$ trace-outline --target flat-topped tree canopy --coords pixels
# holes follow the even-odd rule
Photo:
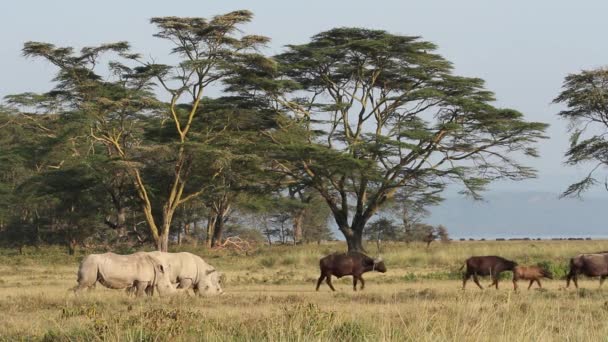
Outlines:
[[[240,79],[228,79],[229,90],[262,95],[274,106],[284,111],[289,119],[284,123],[282,132],[275,132],[272,139],[276,146],[277,171],[303,181],[322,195],[330,208],[338,226],[347,239],[349,250],[363,250],[361,239],[366,222],[400,189],[410,186],[424,187],[457,180],[463,187],[463,192],[479,199],[480,193],[490,181],[505,178],[516,180],[534,177],[534,170],[519,163],[515,156],[538,156],[534,144],[542,137],[547,124],[526,121],[520,111],[493,107],[494,94],[484,88],[484,80],[453,75],[450,62],[434,52],[437,46],[418,37],[391,34],[385,31],[360,28],[337,28],[314,35],[309,43],[287,46],[287,51],[272,58],[243,62]]]
[[[591,70],[584,70],[577,74],[570,74],[565,78],[561,93],[554,99],[553,103],[564,103],[567,107],[558,113],[560,117],[569,121],[570,141],[570,146],[565,155],[567,165],[578,165],[589,163],[593,166],[585,177],[579,181],[572,184],[563,192],[562,196],[580,196],[592,187],[601,182],[597,180],[597,173],[608,164],[608,141],[605,136],[608,129],[608,68],[599,68]],[[604,184],[608,191],[608,184],[604,180]]]

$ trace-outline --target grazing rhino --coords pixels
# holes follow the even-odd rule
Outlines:
[[[193,289],[194,293],[201,296],[210,295],[220,295],[224,293],[221,287],[221,274],[212,266],[207,263],[200,257],[191,253],[186,252],[174,253],[168,253],[156,251],[147,254],[154,257],[170,266],[169,279],[174,284],[178,284],[177,289]]]
[[[607,276],[608,278],[608,254],[604,253],[597,253],[595,254],[580,254],[570,259],[570,270],[566,277],[567,283],[566,289],[568,288],[572,279],[576,288],[578,288],[578,284],[577,280],[579,273],[589,277],[600,277],[600,288]]]
[[[177,292],[170,280],[169,275],[171,271],[169,265],[146,253],[136,253],[129,255],[120,255],[109,252],[102,254],[92,254],[85,257],[80,264],[78,272],[78,284],[74,289],[76,294],[86,288],[92,289],[98,281],[106,287],[114,289],[126,289],[131,287],[136,289],[136,296],[142,296],[148,288],[156,288],[161,296],[170,294]]]
[[[491,286],[495,285],[498,290],[498,279],[501,272],[506,271],[512,271],[517,265],[517,263],[498,256],[474,256],[467,259],[464,264],[460,269],[462,270],[466,265],[466,271],[463,277],[463,290],[465,289],[466,283],[472,275],[474,281],[480,289],[483,289],[479,281],[477,276],[491,276],[492,280]]]
[[[316,288],[317,292],[324,278],[332,291],[336,291],[331,282],[331,275],[335,276],[339,278],[349,275],[353,275],[353,290],[356,291],[357,280],[360,280],[361,284],[360,290],[363,290],[365,284],[361,274],[371,271],[377,271],[382,273],[386,273],[386,267],[382,259],[373,259],[361,253],[355,252],[350,252],[346,253],[337,253],[331,254],[320,259],[320,270],[321,274],[317,282]]]

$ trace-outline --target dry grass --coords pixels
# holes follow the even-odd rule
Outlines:
[[[352,293],[350,277],[335,282],[338,291],[333,294],[325,284],[318,293],[313,290],[318,273],[318,257],[342,246],[337,245],[282,247],[262,251],[250,256],[202,253],[208,261],[226,273],[226,295],[210,298],[178,296],[170,298],[130,298],[122,292],[98,286],[96,290],[76,298],[68,289],[75,285],[77,263],[80,256],[69,258],[56,249],[30,250],[27,256],[14,255],[12,251],[0,251],[0,340],[130,340],[147,341],[182,340],[235,341],[258,340],[276,341],[355,340],[435,341],[442,340],[475,341],[549,340],[572,341],[604,340],[608,334],[608,290],[598,289],[598,280],[581,281],[582,290],[564,289],[564,280],[543,281],[545,289],[513,292],[510,281],[503,281],[499,290],[479,290],[472,284],[463,292],[457,269],[469,255],[495,254],[514,259],[522,264],[549,262],[557,269],[563,269],[568,258],[576,253],[608,250],[608,241],[531,241],[527,242],[458,242],[447,245],[436,244],[428,251],[420,245],[407,246],[398,244],[385,247],[383,254],[389,270],[386,274],[366,274],[366,290]]]

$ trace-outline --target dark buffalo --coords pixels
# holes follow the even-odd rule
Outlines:
[[[364,281],[362,277],[363,272],[376,271],[383,273],[387,271],[383,261],[380,259],[373,259],[361,253],[355,252],[351,252],[347,253],[335,253],[322,258],[319,263],[321,273],[316,286],[317,292],[324,278],[332,291],[336,291],[331,282],[331,275],[341,278],[341,277],[351,275],[353,276],[353,290],[356,291],[357,280],[360,280],[361,284],[360,289],[364,290]]]
[[[466,265],[466,271],[463,278],[463,289],[465,288],[467,280],[472,276],[473,276],[474,281],[480,289],[483,289],[479,281],[477,276],[491,276],[493,281],[489,286],[495,285],[498,290],[498,279],[501,272],[506,271],[512,271],[515,266],[517,266],[517,263],[498,256],[475,256],[467,259],[464,264],[460,269],[462,270]]]
[[[578,287],[577,278],[579,274],[582,274],[589,277],[600,277],[600,286],[602,285],[606,277],[608,277],[608,254],[604,253],[597,253],[593,254],[579,254],[570,260],[570,270],[566,277],[567,283],[567,289],[570,285],[570,281],[572,279],[577,289]]]

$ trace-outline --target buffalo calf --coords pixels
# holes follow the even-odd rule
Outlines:
[[[521,266],[516,266],[513,270],[513,282],[514,290],[518,290],[517,281],[520,280],[529,280],[528,291],[535,281],[538,285],[541,289],[542,287],[540,279],[543,278],[553,279],[552,273],[538,266],[527,266],[529,267]]]
[[[363,290],[365,284],[361,274],[371,271],[377,271],[383,273],[387,271],[383,261],[380,259],[373,259],[361,253],[355,252],[350,252],[348,253],[336,253],[323,257],[319,262],[321,274],[317,282],[316,289],[318,291],[321,283],[324,279],[332,291],[336,291],[331,282],[331,275],[341,278],[341,277],[351,275],[353,276],[353,289],[355,292],[358,279],[361,283],[360,289]]]

